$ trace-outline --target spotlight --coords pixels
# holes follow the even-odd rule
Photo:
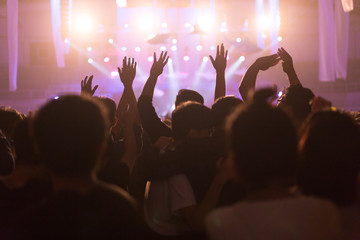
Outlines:
[[[128,28],[129,26],[129,24],[124,24],[124,28]]]
[[[262,39],[263,37],[264,39],[268,37],[267,36],[264,32],[262,35]]]
[[[92,47],[88,46],[90,47],[87,47],[87,51],[90,52],[92,51]]]
[[[80,14],[74,18],[74,25],[75,29],[73,30],[79,34],[86,34],[90,33],[93,27],[92,17],[86,14]]]
[[[202,16],[198,21],[198,24],[196,24],[200,27],[201,31],[206,32],[208,32],[214,28],[214,18],[209,15],[204,15],[206,16]]]
[[[172,39],[172,43],[175,44],[177,43],[177,39],[173,38],[175,39]]]
[[[152,62],[154,60],[153,56],[149,56],[148,59],[149,62]]]
[[[125,52],[127,49],[125,46],[120,49]]]
[[[229,60],[230,56],[229,58],[229,54],[227,57],[227,60]]]
[[[185,27],[187,27],[187,28],[191,27],[191,23],[187,22],[185,23]]]
[[[280,36],[279,35],[277,39],[279,42],[283,40],[284,39]]]
[[[240,37],[237,37],[236,40],[236,42],[240,43],[242,40]]]
[[[184,56],[183,60],[184,58],[184,61],[189,61],[189,56]]]
[[[171,45],[171,50],[174,51],[178,50],[177,49],[177,46],[173,45],[172,47]]]
[[[135,52],[140,52],[141,48],[139,47],[135,47],[134,51],[135,49]]]
[[[201,51],[203,47],[201,45],[197,45],[196,48],[197,51]]]
[[[94,61],[92,58],[88,58],[88,63],[92,64]]]
[[[116,77],[120,74],[116,71],[113,71],[110,73],[111,77]]]
[[[240,61],[245,61],[245,56],[240,56],[239,60],[240,58]]]
[[[208,62],[209,58],[206,56],[203,57],[203,62]]]
[[[105,63],[107,63],[111,60],[110,59],[109,57],[105,57],[104,60]]]
[[[168,61],[168,63],[172,63],[172,58],[169,58]]]
[[[210,46],[210,50],[215,50],[215,46]]]
[[[164,28],[168,28],[166,27],[168,26],[166,22],[164,22],[160,25]]]
[[[123,7],[123,8],[127,6],[127,0],[116,0],[116,3],[118,7]]]
[[[166,47],[165,46],[161,46],[160,49],[162,51],[166,51]]]
[[[67,44],[69,43],[69,38],[65,38],[64,42]]]
[[[107,41],[111,44],[115,43],[113,42],[115,41],[111,38]]]

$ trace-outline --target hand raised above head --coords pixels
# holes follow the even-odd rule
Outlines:
[[[123,66],[121,70],[118,66],[118,70],[121,82],[122,82],[125,87],[131,87],[133,83],[134,79],[136,75],[136,68],[137,64],[134,60],[134,58],[128,58],[125,56],[123,60]]]
[[[215,59],[210,55],[209,56],[213,66],[217,72],[225,72],[226,64],[227,64],[227,60],[228,50],[225,51],[224,45],[222,43],[219,51],[219,44],[217,47],[217,53]]]
[[[260,70],[264,71],[276,65],[277,65],[280,60],[278,54],[274,54],[272,55],[266,56],[258,58],[255,62],[255,64]]]
[[[154,51],[154,58],[152,66],[150,71],[150,75],[155,75],[157,77],[162,74],[164,68],[168,61],[169,57],[168,55],[167,57],[167,51],[162,51],[160,55],[160,57],[157,61],[156,54]]]
[[[93,75],[89,76],[91,77],[86,76],[84,80],[81,81],[81,96],[88,95],[93,96],[98,87],[98,85],[94,85],[96,86],[92,89],[92,85]]]
[[[283,48],[279,48],[277,53],[281,60],[282,60],[282,64],[283,70],[285,73],[290,73],[288,72],[294,71],[293,61],[291,55]]]

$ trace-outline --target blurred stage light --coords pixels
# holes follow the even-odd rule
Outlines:
[[[127,49],[126,47],[122,47],[121,50],[125,52]]]
[[[88,46],[90,47],[87,47],[87,51],[90,52],[92,51],[92,47]]]
[[[111,44],[115,43],[113,42],[115,41],[111,38],[107,41]]]
[[[54,99],[57,100],[59,99],[59,96],[55,96]]]
[[[227,27],[227,23],[225,22],[223,22],[221,23],[220,32],[227,32],[228,31]]]
[[[166,22],[164,22],[160,25],[164,28],[168,28],[166,27],[168,26]]]
[[[149,62],[152,62],[154,60],[153,56],[149,56],[148,59]]]
[[[268,37],[267,36],[264,32],[262,35],[262,39],[263,37],[264,39]]]
[[[118,7],[123,7],[123,8],[127,6],[127,0],[116,0],[116,3]]]
[[[204,48],[200,45],[197,45],[196,48],[197,51],[200,51]]]
[[[110,59],[109,57],[105,57],[104,60],[105,63],[107,63],[111,60]]]
[[[189,56],[184,56],[183,60],[184,58],[184,61],[189,61]]]
[[[283,92],[281,91],[278,92],[278,97],[280,98],[283,94]]]
[[[229,60],[230,56],[229,58],[229,54],[227,57],[227,60]]]
[[[115,77],[119,76],[119,73],[116,71],[112,71],[110,75],[112,76],[110,77]]]
[[[279,35],[277,39],[279,42],[283,40],[284,39],[280,36]]]
[[[128,28],[129,26],[129,24],[124,24],[124,28]]]
[[[173,45],[172,47],[171,45],[171,50],[174,51],[178,50],[177,49],[177,46]]]
[[[154,24],[155,18],[150,14],[141,14],[140,19],[138,22],[138,25],[141,30],[145,32],[152,32],[154,31],[154,27],[155,23]]]
[[[69,38],[65,38],[64,42],[67,44],[69,43]]]
[[[242,40],[240,37],[237,37],[236,40],[236,42],[240,43]]]
[[[191,23],[187,22],[185,23],[185,27],[187,27],[187,28],[191,27]]]
[[[258,29],[260,29],[262,31],[268,30],[270,26],[271,20],[268,16],[262,16],[257,19],[257,23]]]
[[[209,15],[205,15],[203,16],[198,20],[198,24],[197,25],[199,26],[200,30],[206,33],[212,30],[213,28],[214,30],[214,18]]]
[[[74,29],[76,33],[81,34],[86,34],[90,33],[93,29],[93,25],[92,18],[90,15],[84,14],[80,14],[77,16],[75,16],[74,21]]]
[[[210,50],[213,50],[211,51],[215,50],[215,46],[210,46]]]
[[[177,39],[173,38],[175,39],[172,39],[172,43],[175,44],[177,43]]]
[[[171,57],[170,59],[169,57],[168,62],[168,63],[172,63],[173,62]]]
[[[239,60],[240,58],[240,61],[245,61],[245,56],[240,56]]]
[[[92,64],[94,61],[92,58],[88,58],[88,63]]]
[[[160,49],[162,51],[166,51],[166,47],[165,46],[161,46]]]
[[[203,57],[203,62],[208,62],[209,58],[206,56]]]
[[[141,50],[141,48],[139,47],[135,47],[134,51],[135,49],[135,52],[140,52]]]

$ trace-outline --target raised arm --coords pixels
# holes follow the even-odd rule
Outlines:
[[[164,68],[168,61],[169,57],[166,51],[164,54],[163,50],[160,55],[160,57],[157,61],[156,54],[154,51],[154,61],[151,68],[150,73],[150,75],[146,83],[145,84],[142,92],[141,95],[150,97],[152,100],[154,91],[157,81],[158,77],[162,74]]]
[[[93,96],[98,87],[98,85],[96,85],[93,89],[92,86],[93,75],[89,76],[91,77],[86,76],[84,80],[81,81],[81,96],[88,95]]]
[[[222,43],[219,52],[219,44],[217,47],[217,53],[215,59],[210,55],[209,56],[213,66],[215,68],[216,72],[216,79],[215,92],[214,101],[218,98],[226,95],[225,73],[225,72],[227,61],[228,50],[227,49],[225,53],[224,45]]]
[[[239,87],[239,91],[242,98],[245,103],[249,100],[249,93],[255,90],[256,79],[258,74],[260,70],[264,71],[271,67],[276,65],[280,60],[277,53],[272,55],[266,56],[257,59],[248,69],[244,75],[240,85]]]
[[[290,85],[301,85],[301,83],[296,73],[293,65],[293,61],[291,56],[290,55],[284,48],[280,48],[279,50],[278,48],[278,54],[282,61],[282,63],[283,71],[287,74]]]

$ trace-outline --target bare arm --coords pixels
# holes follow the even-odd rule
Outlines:
[[[264,71],[271,67],[276,65],[280,60],[278,57],[278,54],[275,54],[271,55],[259,58],[250,66],[244,75],[240,85],[239,87],[239,91],[241,96],[245,103],[249,100],[249,93],[255,90],[256,79],[258,74],[260,70]]]
[[[279,50],[278,48],[278,54],[280,57],[282,61],[282,63],[283,71],[287,74],[290,85],[301,85],[301,83],[298,77],[294,68],[292,57],[290,55],[284,48],[280,48]]]
[[[226,68],[228,51],[227,49],[225,53],[224,45],[222,44],[219,52],[219,44],[217,47],[217,53],[215,59],[210,55],[209,56],[213,66],[215,68],[216,72],[216,79],[215,92],[214,101],[218,98],[226,95],[225,71]]]

